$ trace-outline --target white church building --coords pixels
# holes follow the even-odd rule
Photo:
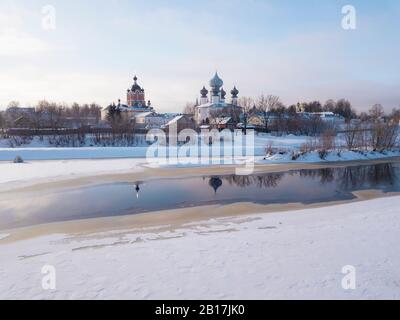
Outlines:
[[[195,105],[195,119],[197,124],[201,125],[210,123],[212,117],[219,113],[223,114],[224,113],[230,114],[235,112],[240,113],[242,108],[238,104],[238,96],[239,92],[235,86],[231,91],[231,98],[230,103],[226,103],[226,93],[223,87],[223,81],[216,72],[214,76],[209,82],[210,88],[210,92],[203,85],[203,89],[200,92],[201,95],[199,104]]]

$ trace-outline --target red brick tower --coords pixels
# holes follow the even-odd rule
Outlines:
[[[134,83],[131,88],[130,87],[127,91],[127,105],[131,107],[144,107],[146,106],[144,89],[140,87],[137,83],[137,79],[136,74],[134,78],[133,77]]]

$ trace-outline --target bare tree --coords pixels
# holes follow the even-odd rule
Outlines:
[[[327,129],[329,130],[325,130],[321,135],[321,146],[323,150],[328,151],[333,150],[335,147],[336,131],[331,129]]]
[[[6,121],[4,115],[3,116],[3,112],[0,111],[0,130],[3,131],[3,129],[4,129],[6,125]]]
[[[395,121],[399,122],[400,120],[400,108],[396,108],[392,109],[392,111],[390,115],[390,118],[394,121]]]
[[[360,127],[360,123],[353,124],[349,123],[348,123],[345,130],[344,135],[345,140],[347,149],[350,151],[354,149],[357,145],[357,142],[359,142]]]
[[[20,105],[21,104],[17,101],[11,101],[10,103],[9,101],[8,108],[10,108],[19,107]]]
[[[336,102],[334,100],[330,99],[326,101],[323,107],[323,111],[326,112],[335,112],[336,104]]]
[[[301,104],[304,112],[314,113],[318,112],[322,112],[323,109],[321,103],[318,101],[311,101],[313,102],[303,103]]]
[[[287,115],[287,109],[285,105],[279,101],[278,101],[273,109],[272,107],[271,110],[276,116],[275,124],[276,126],[276,132],[280,135],[281,135],[288,132],[288,123],[286,115]]]
[[[243,131],[246,136],[247,131],[248,117],[254,107],[254,100],[252,99],[254,98],[242,96],[244,97],[240,97],[238,101],[238,105],[242,108],[243,118],[243,124],[244,126]]]
[[[380,119],[384,114],[384,110],[381,104],[376,104],[369,110],[369,114],[373,121],[376,121]]]
[[[196,114],[195,113],[195,105],[193,103],[187,102],[183,109],[183,114],[192,115]]]
[[[262,113],[265,127],[265,131],[268,132],[268,124],[271,113],[271,111],[277,107],[281,99],[277,96],[272,95],[268,95],[266,96],[262,95],[257,99],[256,106],[257,110]]]
[[[348,100],[344,99],[341,99],[337,101],[334,111],[334,113],[338,114],[342,116],[348,121],[356,116],[356,112],[353,109],[351,104]]]
[[[96,123],[98,123],[101,117],[101,106],[93,102],[94,103],[91,103],[89,107],[90,109],[90,114],[91,116],[96,118]]]
[[[372,127],[370,144],[373,149],[380,152],[391,149],[395,146],[398,136],[398,123],[391,122],[386,124],[381,122],[375,122]]]

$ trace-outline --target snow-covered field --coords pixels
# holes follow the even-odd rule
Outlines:
[[[15,164],[11,162],[0,162],[0,185],[11,182],[39,182],[39,180],[69,179],[102,174],[115,173],[130,173],[142,171],[144,169],[139,164],[144,162],[137,159],[98,159],[96,160],[64,160],[46,161],[35,161],[18,164]]]
[[[12,161],[16,156],[20,156],[25,160],[60,160],[83,159],[98,159],[133,158],[142,158],[146,157],[147,147],[92,147],[70,148],[46,148],[0,148],[0,161]]]
[[[145,158],[148,146],[144,145],[132,147],[71,147],[67,148],[57,147],[52,147],[47,144],[35,141],[30,144],[15,148],[8,148],[6,142],[0,142],[0,161],[12,161],[16,156],[20,156],[25,160],[55,160],[78,159],[126,158]],[[297,149],[309,139],[305,136],[295,136],[291,135],[282,137],[277,137],[266,134],[255,135],[254,144],[254,154],[257,156],[264,156],[267,144],[271,142],[275,148],[280,148]]]
[[[127,231],[85,236],[51,235],[9,244],[0,244],[0,299],[104,299],[108,298],[137,299],[248,299],[400,299],[400,257],[398,247],[400,240],[400,216],[398,212],[400,197],[392,197],[340,205],[333,207],[236,218],[223,218],[185,226],[178,230],[159,232],[153,229],[131,232]],[[56,290],[43,290],[41,283],[46,274],[40,273],[45,265],[55,267]],[[341,285],[345,276],[342,272],[344,266],[355,272],[346,276],[355,280],[355,290],[345,290]]]
[[[131,158],[129,159],[146,159],[149,146],[144,143],[140,145],[131,147],[90,147],[86,146],[82,147],[52,147],[45,143],[34,139],[30,144],[19,147],[12,148],[6,147],[7,143],[0,140],[0,165],[5,161],[12,161],[19,155],[24,161],[52,160],[113,159]],[[400,156],[400,150],[388,151],[384,153],[372,152],[367,152],[363,153],[350,151],[330,152],[325,159],[321,159],[318,152],[310,152],[293,160],[293,154],[299,153],[301,146],[309,141],[310,137],[306,136],[298,136],[290,135],[277,137],[270,134],[260,134],[255,135],[254,139],[253,154],[257,160],[268,163],[300,162],[304,163],[311,162],[338,161],[361,160],[381,159],[387,157]],[[246,155],[246,146],[240,147],[235,146],[233,152]],[[265,157],[269,146],[275,150],[275,154]],[[343,138],[338,136],[335,141],[339,145],[343,145]],[[179,146],[177,152],[179,155]],[[223,146],[221,150],[223,153]]]

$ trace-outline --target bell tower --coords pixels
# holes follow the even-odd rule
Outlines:
[[[137,81],[138,79],[136,75],[133,77],[134,83],[131,88],[128,88],[127,93],[127,105],[131,107],[144,107],[146,106],[145,97],[145,92],[143,88],[138,85]]]

